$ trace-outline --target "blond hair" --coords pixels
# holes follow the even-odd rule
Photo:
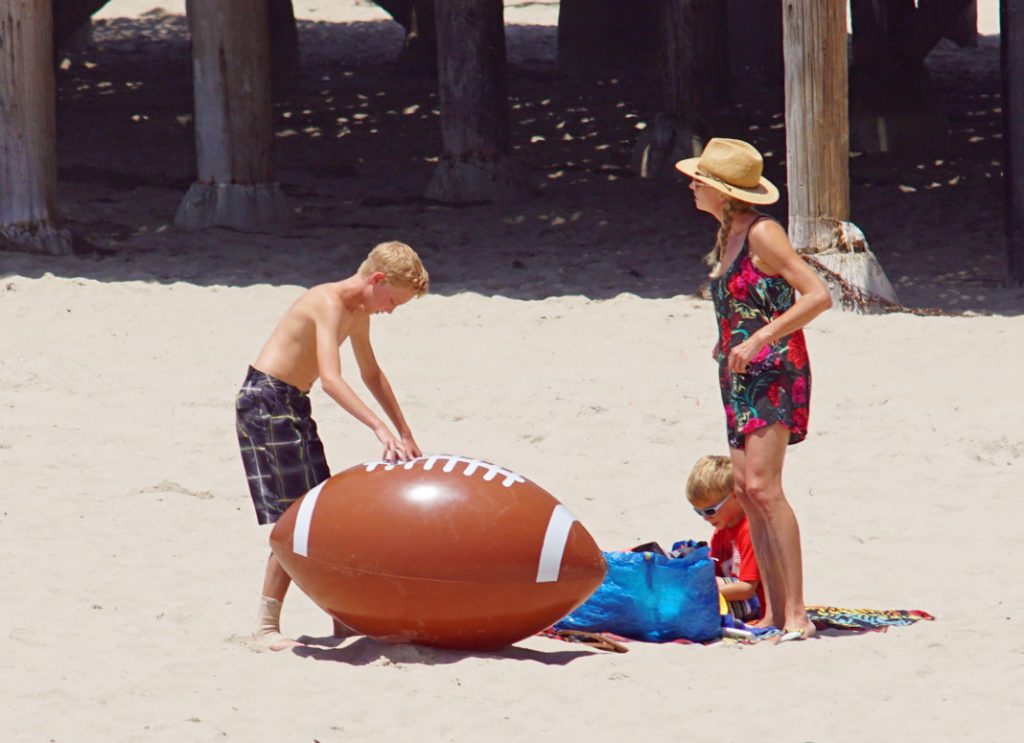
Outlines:
[[[366,276],[378,271],[385,274],[387,283],[396,286],[411,289],[415,296],[421,296],[429,290],[429,276],[416,252],[407,244],[396,241],[381,242],[373,248],[359,268],[359,275]]]
[[[722,221],[716,237],[716,242],[713,248],[705,257],[705,262],[712,267],[712,276],[719,276],[721,258],[725,250],[735,215],[752,208],[752,204],[730,197],[722,192]]]
[[[718,455],[709,455],[702,457],[695,463],[687,480],[686,487],[686,495],[689,502],[694,506],[710,502],[718,502],[722,500],[733,491],[733,480],[732,463],[730,457]]]

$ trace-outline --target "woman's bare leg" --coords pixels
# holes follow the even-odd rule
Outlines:
[[[781,424],[774,424],[746,436],[743,464],[743,492],[742,501],[750,522],[751,534],[765,586],[769,606],[766,612],[776,624],[788,632],[802,632],[804,636],[811,636],[816,629],[807,618],[803,595],[802,555],[798,522],[782,488],[782,469],[790,432]]]
[[[765,600],[762,617],[751,624],[764,627],[775,626],[775,616],[772,610],[772,593],[770,582],[773,575],[780,572],[777,566],[777,558],[771,553],[771,545],[766,536],[766,529],[762,516],[752,503],[747,502],[745,473],[746,465],[746,457],[744,449],[731,449],[730,453],[733,467],[734,495],[743,507],[748,519],[749,527],[761,578],[761,586],[764,592]],[[779,621],[783,620],[780,614]]]

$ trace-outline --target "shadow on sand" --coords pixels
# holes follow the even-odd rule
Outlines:
[[[535,196],[513,205],[443,206],[421,197],[441,150],[435,81],[400,73],[392,62],[401,44],[401,30],[393,22],[302,23],[303,91],[275,107],[275,171],[294,210],[292,222],[273,235],[251,235],[218,229],[186,234],[172,227],[173,215],[194,174],[195,153],[187,28],[181,16],[150,14],[138,19],[116,19],[98,24],[89,50],[60,55],[58,119],[60,207],[76,237],[77,256],[63,258],[0,253],[0,275],[79,277],[104,281],[188,282],[200,285],[309,284],[345,277],[377,241],[399,238],[417,247],[432,275],[432,291],[444,295],[467,291],[525,299],[577,294],[601,300],[627,291],[646,298],[696,293],[706,274],[700,259],[713,241],[716,223],[693,209],[689,191],[681,180],[650,181],[635,177],[628,167],[638,133],[659,109],[655,76],[632,73],[582,80],[559,74],[553,63],[554,27],[508,26],[513,146]],[[1003,233],[998,42],[989,37],[977,49],[959,49],[944,42],[928,60],[950,114],[953,135],[942,157],[907,160],[864,154],[851,160],[853,219],[862,229],[907,306],[1019,315],[1024,309],[1024,290],[1006,287],[1006,247]],[[735,109],[737,129],[766,153],[766,172],[775,182],[785,184],[784,132],[778,94],[746,84]],[[787,214],[784,200],[767,211],[784,222]]]
[[[290,650],[295,655],[320,661],[330,661],[360,666],[374,664],[406,664],[445,665],[471,658],[536,662],[548,665],[562,666],[578,659],[598,654],[588,650],[554,650],[546,652],[513,646],[490,652],[476,651],[452,650],[405,644],[392,644],[366,637],[359,637],[349,641],[332,637],[318,638],[304,636],[297,639],[306,644]]]

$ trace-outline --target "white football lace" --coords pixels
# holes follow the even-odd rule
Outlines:
[[[431,470],[437,462],[445,462],[441,472],[448,473],[453,472],[458,464],[462,463],[466,465],[463,474],[468,477],[473,475],[479,468],[484,470],[483,480],[490,481],[500,476],[504,487],[511,487],[512,484],[525,482],[525,478],[509,470],[494,464],[481,460],[451,455],[432,455],[416,458],[404,463],[393,463],[382,460],[377,460],[365,463],[366,471],[371,472],[382,466],[386,472],[401,467],[406,470],[410,470],[422,464],[425,471]]]

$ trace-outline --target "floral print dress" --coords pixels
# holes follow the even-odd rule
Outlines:
[[[799,443],[807,436],[811,373],[803,332],[799,330],[766,346],[751,360],[746,373],[736,374],[728,369],[728,354],[730,350],[789,309],[795,301],[794,290],[781,276],[769,276],[756,267],[749,254],[748,237],[728,270],[709,284],[718,323],[719,339],[716,354],[719,365],[719,379],[726,418],[728,442],[731,448],[744,449],[746,434],[775,423],[782,423],[790,431],[789,444]],[[764,217],[757,217],[751,225]]]

